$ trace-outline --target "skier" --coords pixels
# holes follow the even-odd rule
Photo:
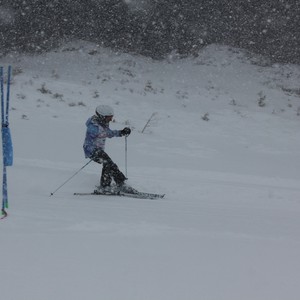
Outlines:
[[[87,157],[98,163],[103,165],[100,181],[100,186],[97,190],[101,193],[114,193],[117,191],[121,191],[129,193],[134,190],[124,182],[127,179],[110,157],[105,151],[105,144],[106,138],[127,136],[131,134],[131,130],[128,126],[121,130],[111,130],[108,124],[112,121],[114,113],[113,109],[107,105],[100,105],[96,107],[95,114],[87,120],[86,125],[87,127],[85,139],[83,147],[86,159]],[[116,182],[116,187],[111,186],[112,178]]]

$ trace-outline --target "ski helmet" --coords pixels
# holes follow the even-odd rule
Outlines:
[[[101,117],[112,116],[114,115],[113,107],[112,109],[110,106],[106,105],[100,105],[96,107],[96,115],[101,118]]]

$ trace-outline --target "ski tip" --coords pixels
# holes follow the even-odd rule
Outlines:
[[[147,198],[151,200],[163,199],[165,195],[166,194],[161,195],[163,194],[155,194],[157,195],[152,195],[151,197],[151,195]]]
[[[6,209],[2,209],[1,213],[2,215],[0,219],[3,219],[7,217],[8,215],[6,211],[4,210]]]

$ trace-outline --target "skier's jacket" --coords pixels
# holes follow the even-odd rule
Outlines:
[[[86,133],[84,144],[83,146],[85,155],[86,158],[90,158],[95,150],[101,149],[104,150],[105,148],[105,142],[106,138],[119,137],[121,136],[120,131],[121,130],[112,130],[109,128],[109,124],[102,122],[101,121],[96,115],[94,115],[87,120],[86,124],[87,128]]]

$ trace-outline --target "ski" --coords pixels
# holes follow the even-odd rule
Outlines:
[[[129,193],[122,192],[122,191],[114,193],[105,193],[97,192],[93,191],[95,192],[79,193],[74,193],[74,195],[85,196],[89,195],[100,196],[114,196],[127,197],[141,199],[148,199],[152,200],[164,198],[165,194],[146,193],[145,192]]]

